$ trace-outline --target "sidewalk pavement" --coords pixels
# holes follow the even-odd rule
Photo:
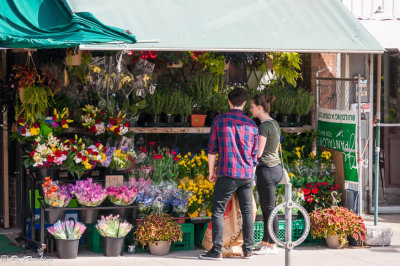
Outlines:
[[[177,266],[184,265],[196,266],[205,265],[209,266],[216,265],[243,266],[272,265],[281,266],[285,265],[285,251],[280,247],[278,255],[262,256],[255,256],[250,260],[246,260],[239,258],[228,258],[221,261],[208,261],[200,260],[196,257],[205,251],[200,249],[188,251],[171,252],[168,256],[160,257],[154,256],[147,254],[126,254],[120,257],[105,257],[101,254],[97,254],[86,251],[80,252],[78,258],[73,260],[61,260],[53,256],[49,256],[49,261],[38,261],[36,254],[32,252],[28,252],[25,256],[32,256],[32,261],[24,260],[21,254],[13,262],[10,257],[3,261],[0,260],[0,266],[34,265],[81,266],[100,266],[105,265],[109,266],[114,265],[118,266],[147,265]],[[392,228],[393,232],[393,236],[391,246],[385,247],[348,248],[336,250],[328,248],[324,246],[297,247],[291,253],[291,266],[339,266],[343,265],[372,266],[382,265],[383,266],[400,265],[400,215],[380,215],[379,224],[386,225]],[[373,215],[364,217],[367,223],[373,222]]]

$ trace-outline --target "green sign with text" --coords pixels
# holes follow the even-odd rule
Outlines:
[[[357,116],[356,111],[347,111],[326,109],[320,108],[318,112],[318,147],[324,147],[340,151],[343,153],[343,159],[345,180],[357,182],[358,180],[357,169],[356,146],[356,138]]]

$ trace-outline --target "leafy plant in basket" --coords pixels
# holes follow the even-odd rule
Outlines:
[[[92,182],[92,178],[87,178],[87,180],[77,180],[74,185],[70,186],[71,191],[76,197],[77,201],[80,205],[90,207],[94,207],[98,206],[106,199],[108,195],[107,190],[103,188],[100,184],[94,183]]]
[[[315,210],[311,213],[309,213],[311,225],[311,233],[314,238],[319,237],[324,237],[333,236],[338,238],[341,247],[348,245],[347,237],[349,236],[357,240],[365,241],[366,237],[365,232],[366,230],[364,222],[362,218],[346,208],[334,206],[329,208]]]
[[[25,167],[33,166],[34,167],[51,167],[56,168],[63,164],[67,160],[67,156],[69,151],[69,146],[62,142],[58,137],[54,137],[51,132],[46,139],[46,137],[37,137],[33,145],[33,149],[28,156],[26,156],[24,161]]]
[[[112,216],[114,215],[111,215],[107,216],[101,216],[101,218],[98,222],[96,226],[96,228],[100,235],[104,237],[124,237],[130,232],[132,228],[131,224],[127,222],[122,220],[119,216],[120,215]]]
[[[126,186],[124,185],[117,188],[113,186],[107,188],[108,197],[110,201],[111,202],[116,205],[123,206],[131,205],[134,201],[135,200],[138,193],[138,189],[134,186]]]
[[[70,190],[66,185],[62,185],[60,186],[57,181],[53,181],[50,177],[45,177],[45,180],[42,185],[43,190],[44,194],[44,200],[47,205],[53,207],[67,207],[69,203],[73,196],[73,195],[70,191]]]
[[[85,225],[79,222],[76,222],[72,220],[67,220],[65,221],[59,221],[52,226],[47,229],[50,234],[54,236],[55,239],[80,239],[86,229]]]
[[[161,215],[153,214],[146,217],[143,223],[139,225],[135,233],[136,240],[144,246],[150,243],[154,243],[157,241],[168,241],[169,243],[173,242],[182,241],[182,237],[183,233],[179,225],[172,218],[167,215]]]
[[[76,136],[75,135],[75,139],[70,139],[66,141],[66,144],[70,146],[70,150],[66,164],[68,170],[71,174],[76,175],[80,178],[80,176],[86,172],[93,169],[94,167],[103,163],[106,159],[106,153],[107,148],[100,143],[88,145],[85,143],[90,141],[84,141]]]
[[[87,105],[81,110],[85,113],[81,116],[81,122],[84,127],[89,129],[90,132],[96,134],[94,135],[99,135],[104,133],[105,131],[105,123],[106,119],[104,111],[92,105]]]

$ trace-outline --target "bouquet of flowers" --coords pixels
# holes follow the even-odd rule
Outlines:
[[[75,185],[71,185],[71,188],[70,186],[71,191],[75,196],[79,204],[83,206],[91,207],[95,207],[100,205],[105,199],[108,195],[107,190],[103,188],[100,184],[97,184],[92,182],[92,178],[87,178],[87,180],[80,180],[76,181]]]
[[[96,143],[95,145],[91,145],[87,146],[87,144],[80,138],[75,137],[75,140],[71,139],[66,142],[70,145],[70,150],[69,157],[67,163],[67,169],[73,174],[77,174],[79,178],[84,172],[91,170],[97,165],[101,163],[106,160],[106,152],[107,148],[100,143]]]
[[[307,183],[302,189],[304,200],[305,208],[310,212],[319,208],[327,208],[340,203],[341,201],[340,193],[337,192],[339,186],[336,184],[332,184],[328,182],[318,182],[314,183]]]
[[[182,190],[186,193],[190,195],[188,207],[188,213],[189,217],[197,217],[202,214],[199,213],[202,212],[207,216],[211,216],[212,197],[214,190],[214,183],[210,182],[206,179],[205,179],[203,175],[199,175],[195,180],[191,180],[186,177],[182,179],[179,183],[178,189]]]
[[[52,133],[48,133],[50,134],[46,137],[37,137],[33,145],[34,149],[26,159],[25,164],[26,166],[43,167],[56,167],[62,165],[66,159],[69,151],[69,147],[63,143],[61,141],[58,137],[54,137]]]
[[[89,129],[90,132],[96,134],[94,135],[99,135],[105,132],[105,123],[102,121],[105,121],[105,114],[103,110],[98,109],[98,108],[91,105],[87,105],[81,110],[85,113],[81,117],[81,121],[83,126]]]
[[[42,186],[44,193],[44,199],[47,205],[53,207],[67,207],[69,203],[73,196],[73,195],[74,194],[70,193],[69,188],[65,185],[59,186],[57,181],[53,181],[50,177],[45,177],[45,181],[42,185]]]
[[[110,167],[113,169],[125,169],[127,168],[135,162],[136,153],[132,150],[131,150],[126,147],[122,147],[118,149],[110,148],[107,151],[107,159],[101,164],[106,167]]]
[[[118,188],[117,188],[113,186],[107,188],[108,196],[109,200],[114,204],[116,205],[120,205],[124,206],[129,205],[133,203],[138,193],[138,189],[136,187],[132,186],[131,187],[123,185]]]
[[[121,114],[121,110],[116,117],[110,117],[107,126],[107,131],[114,135],[121,136],[127,134],[130,126],[130,122],[126,120],[126,114],[122,115]]]
[[[50,234],[54,236],[54,238],[59,239],[80,239],[86,229],[86,226],[80,222],[76,222],[71,220],[66,220],[68,221],[59,221],[52,226],[47,229]]]
[[[101,236],[106,237],[124,237],[130,232],[132,228],[131,224],[125,221],[121,221],[119,215],[113,216],[114,215],[110,215],[105,217],[101,215],[101,220],[99,220],[96,226],[96,228]]]
[[[51,123],[53,128],[61,128],[65,129],[70,127],[69,126],[68,124],[70,124],[74,121],[68,118],[70,114],[69,112],[69,108],[62,108],[64,109],[60,112],[56,109],[54,109],[53,114],[52,121]]]
[[[19,125],[18,132],[22,137],[23,137],[27,138],[36,136],[40,134],[40,127],[39,123],[34,122],[31,126],[22,119],[20,119],[17,121],[18,127]]]

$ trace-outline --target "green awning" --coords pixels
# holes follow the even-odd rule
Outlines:
[[[90,13],[71,13],[64,5],[63,1],[57,0],[2,0],[0,6],[0,47],[17,48],[64,48],[76,46],[80,44],[107,43],[128,43],[132,44],[136,42],[136,38],[125,30],[104,25]]]
[[[174,51],[181,50],[204,51],[261,51],[334,52],[365,53],[383,53],[383,48],[339,0],[185,0],[113,0],[111,5],[109,0],[66,0],[73,12],[90,12],[104,23],[118,27],[131,30],[139,41],[135,44],[123,46],[127,49],[140,50],[167,50]],[[122,47],[107,44],[98,46],[94,45],[81,45],[82,49],[116,50]]]

